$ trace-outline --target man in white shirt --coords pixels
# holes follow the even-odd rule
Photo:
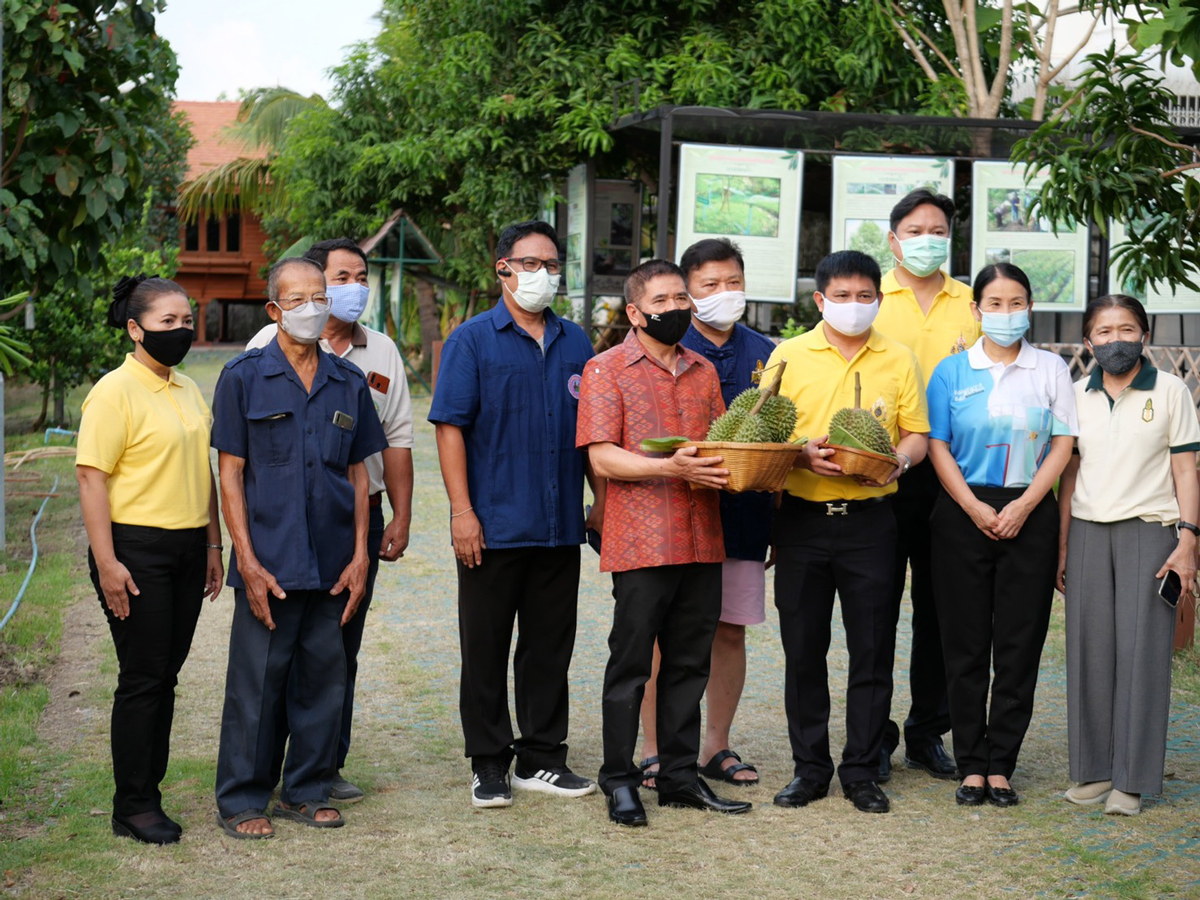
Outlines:
[[[303,255],[324,268],[332,310],[319,342],[323,350],[353,363],[365,374],[389,447],[365,460],[369,484],[370,521],[368,543],[370,562],[366,593],[355,616],[342,629],[347,668],[346,689],[336,770],[330,797],[348,803],[363,798],[363,790],[341,777],[350,743],[358,654],[380,560],[399,560],[408,545],[413,485],[413,420],[408,386],[400,354],[394,342],[386,335],[365,327],[357,321],[365,309],[368,295],[367,256],[354,242],[345,237],[317,242]],[[265,346],[275,338],[276,326],[272,323],[258,332],[247,345],[247,349]],[[392,510],[393,520],[384,527],[381,496],[386,492]],[[283,762],[283,740],[276,752],[276,763]],[[283,722],[279,733],[286,739],[288,728]]]

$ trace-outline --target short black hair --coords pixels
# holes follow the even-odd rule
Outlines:
[[[1094,320],[1099,313],[1106,309],[1113,308],[1121,308],[1127,310],[1133,314],[1144,334],[1149,335],[1151,331],[1147,313],[1142,303],[1134,297],[1123,294],[1110,294],[1091,300],[1085,310],[1082,321],[1082,336],[1090,341],[1090,334]]]
[[[738,246],[727,237],[700,240],[688,247],[681,257],[679,265],[684,274],[686,280],[693,271],[710,262],[722,262],[735,259],[744,275],[745,270],[743,254]]]
[[[1000,278],[1004,278],[1015,281],[1024,288],[1029,302],[1033,303],[1033,294],[1030,281],[1022,269],[1010,263],[1001,262],[984,267],[977,275],[973,285],[973,296],[977,303],[983,292],[991,283]]]
[[[361,258],[365,266],[369,267],[367,255],[355,242],[346,237],[322,240],[315,243],[303,254],[303,258],[316,262],[323,270],[327,267],[328,255],[335,250],[343,250],[355,253]]]
[[[945,214],[948,224],[953,222],[956,211],[956,207],[953,200],[948,196],[936,193],[926,188],[916,188],[904,197],[893,207],[890,218],[890,229],[894,234],[900,222],[921,205],[933,205],[939,209]]]
[[[294,266],[311,267],[321,274],[322,279],[324,279],[324,270],[316,261],[305,257],[288,257],[279,260],[270,267],[268,279],[268,301],[279,301],[279,281],[286,270]]]
[[[832,253],[823,258],[817,266],[815,277],[817,291],[823,293],[831,280],[838,278],[860,276],[870,278],[877,292],[881,289],[881,272],[878,262],[872,257],[859,251],[851,250],[844,250]]]
[[[627,303],[636,305],[642,298],[645,292],[645,287],[648,281],[656,277],[664,275],[676,275],[686,284],[686,278],[681,268],[674,263],[663,259],[651,259],[641,264],[632,270],[626,278],[623,285],[624,296]]]
[[[510,225],[503,229],[497,241],[495,252],[496,261],[510,257],[513,247],[519,240],[532,234],[538,234],[548,237],[554,242],[559,258],[563,257],[563,246],[556,232],[548,223],[537,219]]]

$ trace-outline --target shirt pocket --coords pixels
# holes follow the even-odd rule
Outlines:
[[[253,462],[270,466],[287,466],[294,463],[296,454],[296,446],[300,439],[296,418],[291,410],[271,408],[249,412],[247,416],[249,424],[249,450],[250,458]]]
[[[322,441],[322,458],[325,465],[339,472],[344,472],[347,468],[352,439],[352,431],[327,422]]]
[[[528,379],[523,368],[517,365],[493,364],[484,367],[481,388],[482,411],[485,415],[490,412],[515,412],[525,409],[529,403]]]

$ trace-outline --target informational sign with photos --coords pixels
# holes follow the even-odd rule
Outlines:
[[[641,245],[642,186],[640,182],[600,179],[595,182],[592,218],[592,294],[622,295],[625,278],[639,262]]]
[[[728,237],[739,246],[745,259],[747,300],[786,303],[795,303],[798,261],[803,160],[802,151],[718,145],[682,144],[680,150],[678,205],[675,254],[677,262],[688,246],[703,238]]]
[[[583,298],[585,294],[587,273],[584,252],[590,245],[587,164],[579,164],[569,172],[567,191],[567,240],[565,272],[568,297],[574,299]]]

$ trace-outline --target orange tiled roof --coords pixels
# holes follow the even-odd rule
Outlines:
[[[190,121],[195,143],[189,151],[187,181],[192,180],[204,172],[240,157],[260,158],[265,155],[262,149],[249,150],[221,132],[235,121],[240,101],[219,102],[187,101],[175,101],[174,109],[185,113]]]

